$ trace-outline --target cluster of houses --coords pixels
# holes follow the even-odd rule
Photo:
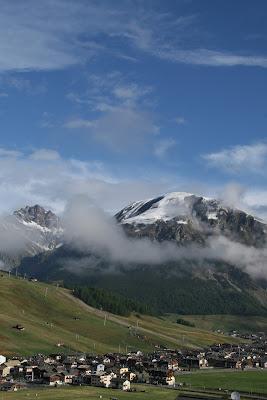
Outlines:
[[[0,355],[0,390],[17,390],[33,384],[56,386],[69,384],[74,385],[89,385],[110,388],[115,388],[131,392],[131,383],[147,383],[151,384],[175,386],[175,380],[182,381],[183,371],[189,371],[194,369],[215,368],[234,368],[238,369],[255,368],[267,368],[267,336],[262,336],[252,342],[240,345],[220,344],[211,346],[201,351],[195,350],[178,350],[162,349],[150,354],[144,354],[140,351],[129,353],[125,355],[117,353],[103,355],[77,354],[65,354],[37,355],[27,358],[12,358],[8,359],[4,356]],[[180,375],[180,379],[174,379]]]

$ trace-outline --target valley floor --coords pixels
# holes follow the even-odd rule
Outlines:
[[[210,370],[204,370],[185,374],[181,374],[176,377],[176,382],[179,383],[181,382],[185,384],[187,388],[202,389],[226,389],[230,391],[241,391],[251,393],[262,393],[267,394],[267,370],[254,370],[240,371],[228,369],[226,370],[220,370],[212,369]]]
[[[175,400],[177,396],[177,391],[165,388],[161,388],[148,386],[137,386],[137,392],[129,392],[129,393],[113,389],[108,389],[86,386],[88,387],[71,387],[51,388],[23,390],[13,393],[8,393],[0,394],[1,400],[28,400],[33,399],[48,400],[100,400],[98,399],[107,400],[113,399],[122,400]]]
[[[230,397],[231,391],[241,391],[241,397],[249,400],[251,394],[251,399],[267,399],[267,371],[260,370],[256,371],[207,370],[207,371],[187,373],[178,375],[176,381],[186,384],[182,389],[177,390],[161,386],[141,385],[131,385],[136,388],[136,392],[124,392],[120,390],[100,388],[89,386],[77,387],[71,386],[67,386],[56,388],[40,388],[38,387],[11,393],[2,393],[0,396],[1,400],[22,400],[38,399],[46,400],[50,399],[55,400],[83,400],[88,399],[95,400],[99,399],[106,400],[114,399],[121,400],[175,400],[180,397],[189,399],[206,398],[216,398],[220,399]],[[263,394],[255,397],[255,393]],[[218,390],[220,387],[224,391]],[[225,393],[224,389],[229,391]]]

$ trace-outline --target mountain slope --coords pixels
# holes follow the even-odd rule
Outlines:
[[[242,211],[226,206],[220,201],[203,197],[197,196],[193,194],[182,192],[174,192],[156,198],[133,203],[126,207],[116,214],[117,221],[121,223],[128,236],[141,238],[147,237],[153,240],[164,241],[174,241],[180,245],[195,243],[204,244],[209,236],[223,235],[246,245],[260,247],[266,245],[266,239],[267,225],[250,215]]]
[[[19,270],[22,275],[35,276],[39,279],[50,281],[63,281],[71,286],[82,285],[109,289],[132,299],[146,304],[157,313],[213,314],[265,315],[267,311],[267,298],[262,293],[263,306],[258,299],[259,288],[249,275],[228,264],[209,260],[199,263],[195,260],[180,260],[159,265],[122,264],[113,262],[96,254],[83,254],[68,247],[63,246],[50,253],[43,253],[31,258],[24,258],[21,264]]]
[[[27,354],[71,351],[92,352],[98,353],[111,351],[115,352],[119,350],[124,351],[127,345],[128,350],[139,350],[152,351],[155,345],[164,345],[170,347],[199,347],[217,342],[227,342],[236,341],[231,338],[198,329],[181,326],[166,320],[140,315],[138,319],[133,315],[129,318],[108,314],[106,323],[104,326],[105,312],[92,308],[76,298],[68,290],[37,282],[30,282],[24,279],[9,277],[3,272],[0,277],[0,295],[1,301],[0,324],[0,353],[9,354]],[[22,331],[12,328],[18,324],[22,325],[26,329]],[[56,343],[63,343],[65,345],[57,348]],[[135,329],[137,319],[139,323],[139,328]],[[134,326],[130,330],[129,326]]]
[[[0,247],[0,259],[2,262],[1,268],[7,270],[19,264],[20,260],[26,256],[33,256],[37,254],[51,250],[59,246],[62,240],[62,230],[59,219],[55,214],[48,210],[48,211],[38,205],[30,207],[28,206],[14,212],[13,215],[0,219],[0,236],[1,240]]]
[[[76,284],[109,289],[135,300],[146,303],[158,313],[215,314],[265,315],[267,311],[267,295],[265,290],[245,272],[235,266],[233,262],[226,261],[216,252],[209,256],[200,256],[193,252],[190,258],[177,255],[168,261],[156,264],[117,261],[108,256],[108,252],[99,251],[68,244],[49,252],[43,253],[30,258],[24,258],[20,265],[20,272],[50,281],[60,280],[72,285]],[[219,201],[182,192],[174,192],[157,198],[133,203],[116,214],[115,218],[130,239],[149,239],[153,242],[168,242],[184,248],[190,253],[192,244],[197,249],[208,248],[209,243],[216,238],[226,237],[229,243],[241,243],[245,248],[262,249],[266,244],[266,225],[254,217],[242,211],[228,207]],[[134,243],[129,240],[130,246]]]

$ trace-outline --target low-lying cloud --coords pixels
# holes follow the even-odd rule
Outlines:
[[[235,242],[223,236],[216,234],[208,239],[205,247],[201,247],[196,245],[192,245],[185,247],[178,247],[175,243],[167,242],[161,243],[144,239],[138,239],[128,238],[124,232],[121,226],[116,223],[115,219],[108,215],[85,196],[80,196],[73,199],[68,205],[63,216],[66,242],[83,252],[90,251],[90,252],[105,255],[107,259],[113,262],[117,262],[129,264],[143,264],[158,265],[168,261],[190,260],[199,262],[209,260],[211,261],[218,260],[234,265],[256,278],[262,277],[267,279],[267,248],[258,248],[247,246],[243,244]],[[73,264],[70,259],[67,267],[77,268],[78,270],[83,264],[83,268],[90,268],[92,265],[89,258],[85,256],[85,259]]]

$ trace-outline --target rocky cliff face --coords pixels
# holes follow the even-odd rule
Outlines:
[[[34,205],[36,206],[27,206],[16,211],[14,213],[18,220],[20,220],[26,223],[35,223],[41,227],[53,230],[53,229],[57,229],[60,227],[60,223],[59,219],[52,211],[48,210],[49,211],[46,210],[42,207],[38,205]]]
[[[0,219],[0,236],[1,240],[0,247],[0,253],[1,269],[9,269],[19,264],[22,258],[28,256],[33,256],[40,253],[52,250],[61,245],[63,231],[58,217],[49,210],[45,210],[42,206],[36,205],[31,207],[27,206],[16,211],[10,216]]]
[[[165,241],[174,241],[179,245],[183,245],[193,243],[198,243],[204,245],[208,237],[215,235],[224,235],[233,240],[250,246],[261,247],[266,244],[266,238],[267,226],[252,216],[242,211],[225,206],[222,202],[188,193],[180,192],[175,192],[153,199],[133,203],[122,210],[115,216],[117,220],[123,227],[127,235],[140,238],[147,237],[152,240]]]

